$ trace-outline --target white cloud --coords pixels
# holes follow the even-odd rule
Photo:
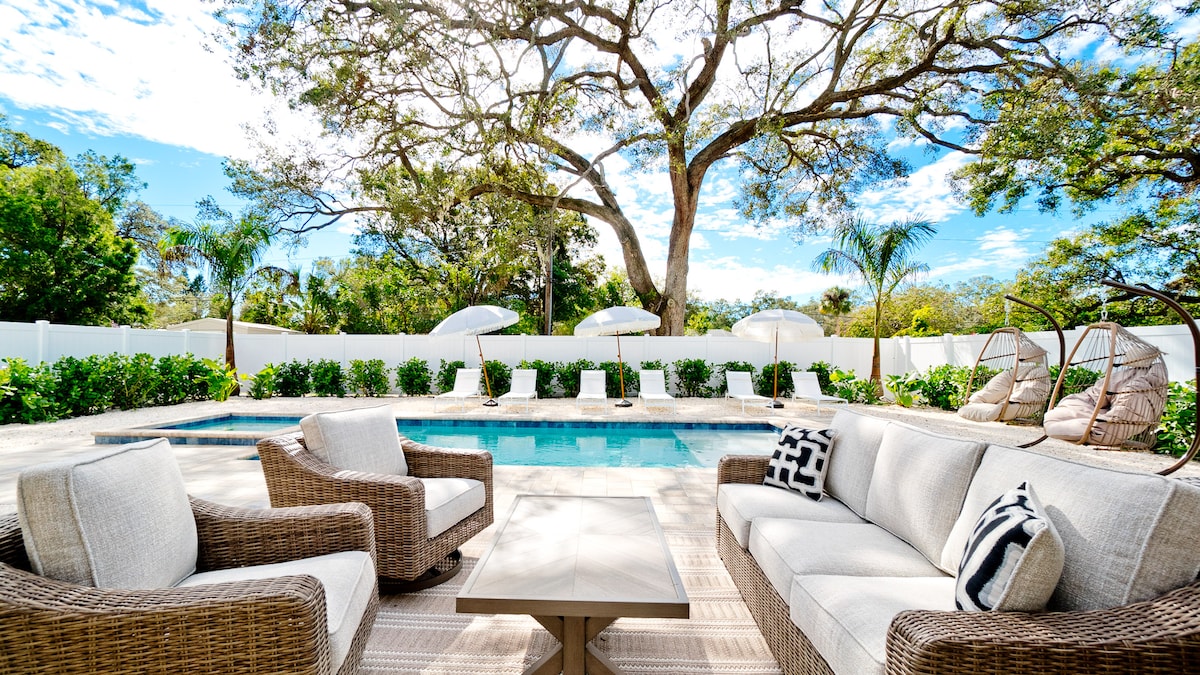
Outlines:
[[[808,271],[800,266],[778,264],[757,266],[750,264],[743,258],[729,256],[705,260],[694,260],[690,266],[689,289],[705,300],[749,300],[760,290],[803,301],[819,295],[833,284],[851,287],[857,282],[851,278]]]
[[[109,135],[127,134],[170,145],[181,146],[221,156],[245,157],[250,149],[240,125],[261,120],[269,109],[275,109],[275,115],[288,129],[304,124],[289,116],[270,97],[254,93],[248,85],[237,80],[220,47],[214,46],[208,34],[219,27],[211,15],[212,7],[197,0],[146,0],[145,10],[118,3],[99,3],[82,0],[9,0],[0,11],[0,91],[22,108],[46,111],[60,120],[59,130]]]
[[[935,161],[914,171],[904,184],[871,190],[862,194],[859,200],[861,214],[869,220],[877,222],[889,222],[919,215],[935,222],[943,221],[966,210],[953,193],[947,178],[950,174],[970,161],[967,155],[957,152],[951,152]]]
[[[1035,231],[1030,229],[1015,230],[1000,226],[980,236],[976,245],[970,249],[974,253],[962,260],[943,258],[943,264],[932,266],[926,278],[933,279],[968,273],[972,276],[979,274],[988,274],[994,276],[1003,276],[1020,266],[1034,254],[1025,243]],[[992,270],[1003,270],[1005,274],[997,274]]]

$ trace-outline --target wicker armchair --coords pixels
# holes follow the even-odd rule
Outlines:
[[[409,475],[390,475],[345,471],[324,462],[308,451],[302,432],[260,440],[258,450],[272,506],[287,506],[355,501],[367,504],[373,512],[378,556],[377,566],[383,590],[411,590],[445,581],[458,571],[457,549],[493,522],[492,456],[489,452],[430,447],[407,439],[401,440]],[[425,487],[419,478],[468,478],[483,482],[486,493],[485,505],[432,539],[428,535],[428,522],[425,507]]]
[[[316,578],[307,575],[153,590],[124,590],[78,586],[33,574],[30,568],[17,515],[0,517],[0,673],[228,673],[275,672],[324,674],[330,672],[330,641],[327,629],[324,588]],[[276,510],[230,508],[192,498],[191,502],[199,536],[198,572],[288,561],[342,551],[362,550],[375,554],[370,512],[359,503]],[[376,593],[362,619],[339,673],[345,675],[357,672],[380,603]]]
[[[887,673],[892,674],[966,673],[976,675],[1008,673],[1069,674],[1102,673],[1171,673],[1196,672],[1200,663],[1200,584],[1193,584],[1148,601],[1099,611],[1024,613],[1020,612],[904,611],[893,620],[887,635]],[[727,524],[717,515],[718,551],[783,671],[791,675],[833,672],[805,635],[790,621],[788,607],[772,586],[752,556],[738,544]],[[723,457],[718,467],[718,483],[762,483],[770,456],[730,456]]]

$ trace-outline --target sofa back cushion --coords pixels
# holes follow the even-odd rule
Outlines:
[[[835,439],[830,451],[824,486],[825,492],[847,506],[857,515],[865,516],[869,489],[878,451],[882,441],[884,429],[891,423],[887,420],[842,409],[836,413],[830,425],[834,430]]]
[[[958,567],[944,567],[942,557],[947,539],[958,517],[970,482],[984,449],[982,443],[933,434],[901,423],[892,423],[885,429],[876,460],[868,495],[865,517],[910,544],[945,572],[953,574]],[[973,514],[972,525],[987,504],[983,503]]]
[[[156,439],[79,455],[66,460],[30,467],[19,474],[17,489],[18,512],[24,541],[33,570],[40,575],[76,584],[107,588],[144,589],[171,587],[195,571],[198,549],[197,530],[182,476],[167,439]]]
[[[1200,519],[1200,489],[1179,480],[1151,474],[1135,474],[1089,466],[1025,450],[992,445],[986,451],[967,494],[961,517],[955,524],[942,555],[942,566],[955,566],[961,558],[976,517],[994,499],[1016,484],[1026,480],[1036,487],[1038,497],[1063,542],[1065,558],[1061,577],[1047,609],[1070,611],[1100,609],[1150,599],[1194,581],[1200,573],[1200,532],[1195,525]]]
[[[345,470],[394,475],[407,475],[408,470],[391,405],[343,411],[318,413],[304,417],[300,422],[308,450],[327,464]]]

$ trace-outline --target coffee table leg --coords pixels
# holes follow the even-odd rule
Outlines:
[[[525,675],[552,675],[560,672],[564,675],[618,675],[621,671],[596,648],[588,643],[616,619],[611,617],[566,617],[534,616],[537,621],[560,642],[560,646],[540,659],[525,671]]]

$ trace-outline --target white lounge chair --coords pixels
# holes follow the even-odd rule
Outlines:
[[[819,413],[823,404],[839,404],[848,406],[848,400],[840,397],[823,394],[820,389],[818,378],[816,373],[809,371],[791,371],[794,388],[792,396],[793,400],[804,402],[814,403],[817,407]]]
[[[603,406],[607,404],[606,383],[606,372],[602,370],[582,370],[580,376],[580,391],[576,398],[577,406],[581,408],[590,404]]]
[[[481,398],[480,379],[480,368],[459,368],[456,372],[455,382],[452,390],[435,396],[435,409],[438,401],[458,401],[465,408],[467,398]]]
[[[732,398],[741,402],[743,414],[747,403],[761,404],[765,406],[770,403],[772,399],[754,393],[750,372],[741,371],[726,371],[727,389],[726,398]]]
[[[532,399],[537,398],[536,387],[537,369],[513,369],[510,391],[497,398],[498,402],[502,404],[509,403],[524,403],[526,410],[528,410]]]
[[[665,375],[663,370],[640,370],[639,375],[639,391],[638,396],[648,408],[656,404],[663,406],[671,406],[672,412],[676,411],[676,399],[666,391]]]

